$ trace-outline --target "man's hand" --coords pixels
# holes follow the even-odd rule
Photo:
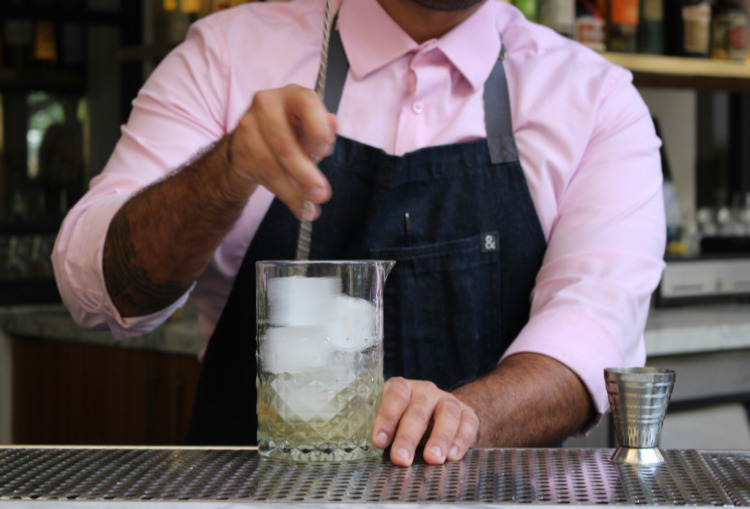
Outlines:
[[[429,465],[460,460],[471,446],[492,447],[513,447],[552,446],[583,427],[594,418],[595,409],[587,388],[574,372],[561,362],[545,355],[533,353],[520,353],[504,358],[492,372],[449,393],[437,388],[433,383],[395,378],[390,379],[385,383],[380,408],[373,427],[373,444],[381,449],[391,445],[390,457],[393,464],[407,466],[412,463],[418,444],[425,442],[424,459]]]
[[[229,138],[228,154],[235,173],[265,187],[284,203],[300,218],[313,219],[319,215],[319,209],[303,211],[305,202],[320,204],[330,199],[331,190],[328,182],[311,157],[323,158],[332,152],[336,137],[336,118],[326,110],[325,106],[313,90],[296,85],[289,85],[279,89],[257,92],[250,107],[246,112]]]
[[[385,382],[379,411],[376,417],[373,429],[373,442],[376,447],[383,449],[390,445],[390,458],[395,465],[408,466],[413,462],[417,448],[424,436],[428,436],[425,443],[423,456],[427,464],[442,465],[446,460],[455,461],[460,460],[476,440],[479,427],[479,421],[473,409],[459,400],[450,393],[440,390],[433,382],[409,380],[399,377],[394,377]]]
[[[300,218],[315,219],[319,213],[316,206],[304,212],[304,203],[322,204],[332,196],[329,184],[310,156],[321,157],[331,153],[336,135],[336,121],[313,90],[291,85],[280,89],[258,92],[235,130],[183,168],[133,196],[115,215],[108,230],[103,254],[103,273],[107,289],[122,317],[141,316],[163,309],[185,293],[196,278],[202,273],[216,249],[242,212],[250,196],[260,184],[276,195]]]

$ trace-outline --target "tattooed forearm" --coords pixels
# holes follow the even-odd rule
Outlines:
[[[170,280],[162,282],[154,281],[147,268],[135,263],[138,253],[131,237],[131,231],[126,205],[115,215],[108,230],[103,257],[104,276],[110,297],[119,304],[118,308],[123,316],[130,316],[153,313],[170,305],[189,288],[191,281],[181,281]]]
[[[130,198],[115,215],[107,232],[103,255],[103,274],[107,290],[114,304],[123,317],[140,316],[160,311],[174,302],[187,291],[209,262],[214,251],[239,216],[255,186],[246,179],[240,180],[231,170],[226,159],[226,137],[185,167]]]

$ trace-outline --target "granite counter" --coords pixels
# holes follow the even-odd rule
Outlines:
[[[10,337],[14,335],[116,347],[138,349],[189,355],[197,355],[205,348],[206,342],[199,336],[197,322],[193,313],[189,312],[169,320],[152,332],[145,335],[116,341],[107,330],[87,331],[75,324],[66,308],[59,304],[47,305],[24,306],[0,308],[0,330]]]
[[[750,349],[750,304],[720,304],[660,309],[652,309],[648,320],[645,335],[648,357],[657,357]],[[62,305],[57,305],[25,306],[0,308],[0,329],[10,334],[115,346],[126,348],[147,349],[171,353],[198,354],[205,346],[205,341],[199,336],[194,311],[188,310],[182,318],[170,320],[149,334],[116,342],[107,331],[86,331],[75,325],[67,311]]]

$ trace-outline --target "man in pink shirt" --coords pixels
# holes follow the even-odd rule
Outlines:
[[[638,365],[646,361],[643,336],[650,295],[660,278],[665,237],[658,141],[648,112],[631,83],[631,75],[583,47],[525,19],[513,6],[492,0],[348,0],[337,3],[337,22],[324,104],[313,91],[320,55],[325,0],[299,0],[288,3],[251,3],[196,22],[185,41],[160,64],[141,91],[111,159],[63,224],[52,259],[61,293],[75,320],[86,328],[108,327],[117,339],[149,332],[190,297],[199,311],[201,332],[209,341],[190,434],[192,443],[248,444],[254,412],[237,403],[254,394],[253,345],[254,260],[293,258],[298,222],[306,202],[315,205],[311,259],[387,258],[398,260],[386,287],[386,384],[372,436],[376,447],[389,447],[393,463],[410,465],[424,436],[424,460],[434,464],[462,458],[470,446],[520,446],[553,444],[591,424],[608,408],[602,370],[609,365]],[[317,167],[309,154],[324,158]]]

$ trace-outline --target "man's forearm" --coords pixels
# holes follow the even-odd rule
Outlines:
[[[454,391],[456,396],[475,410],[480,421],[479,439],[476,445],[486,447],[514,447],[554,445],[584,426],[593,415],[593,404],[585,386],[575,373],[559,362],[544,355],[529,353],[520,353],[504,359],[493,372]]]
[[[150,186],[131,198],[115,215],[108,229],[103,253],[103,273],[107,289],[115,305],[123,317],[143,315],[159,311],[178,299],[205,268],[213,253],[239,216],[255,186],[250,180],[241,177],[231,169],[227,156],[228,138],[224,138],[200,157],[169,177]]]

